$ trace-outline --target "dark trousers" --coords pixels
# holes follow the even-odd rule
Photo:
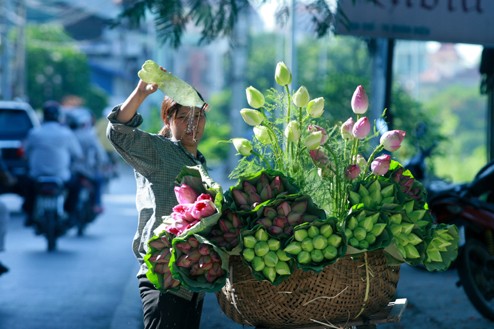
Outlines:
[[[26,178],[23,182],[24,193],[24,198],[23,209],[27,216],[32,220],[32,219],[36,197],[36,179],[32,178]],[[73,176],[69,181],[65,182],[65,187],[67,191],[67,196],[65,200],[64,209],[70,216],[76,209],[77,201],[80,189],[80,185],[77,177]]]
[[[144,329],[199,329],[200,325],[200,321],[204,299],[198,300],[198,295],[196,292],[191,301],[186,300],[170,293],[162,293],[154,287],[154,285],[145,277],[139,277],[139,289],[143,307],[143,311]]]

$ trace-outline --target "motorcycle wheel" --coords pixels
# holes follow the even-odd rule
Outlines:
[[[460,251],[458,259],[458,273],[465,292],[470,301],[480,314],[489,320],[494,321],[494,257],[489,252],[483,244],[476,240],[467,240],[465,244]]]
[[[45,219],[46,229],[45,234],[47,241],[47,249],[49,252],[54,251],[57,249],[57,216],[56,212],[52,211],[48,211],[46,212],[45,213]]]

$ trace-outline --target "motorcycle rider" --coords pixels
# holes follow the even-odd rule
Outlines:
[[[26,187],[23,209],[26,214],[26,227],[35,223],[33,218],[34,204],[36,197],[36,189],[34,188],[37,178],[43,176],[58,177],[63,181],[68,192],[64,207],[69,216],[69,221],[71,219],[76,206],[77,199],[80,188],[78,183],[71,171],[72,162],[83,159],[84,155],[81,146],[73,132],[60,122],[60,106],[58,102],[52,101],[47,101],[43,106],[43,123],[29,132],[25,145],[25,152],[29,165],[29,181]]]
[[[65,116],[65,122],[69,128],[73,131],[79,142],[83,150],[84,158],[79,161],[74,162],[73,169],[73,173],[86,177],[91,183],[94,189],[93,211],[97,214],[104,212],[101,199],[103,179],[103,171],[105,167],[109,165],[110,160],[106,152],[100,142],[94,130],[92,114],[86,111],[68,111]]]

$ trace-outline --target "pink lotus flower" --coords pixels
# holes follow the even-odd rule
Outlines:
[[[216,212],[216,209],[213,202],[209,200],[201,200],[194,203],[192,208],[191,211],[192,216],[196,219],[199,220],[210,216]]]
[[[348,166],[345,172],[346,177],[350,180],[357,178],[361,171],[359,166],[355,164],[353,164]]]
[[[181,204],[194,203],[198,195],[197,194],[191,187],[185,184],[180,185],[182,186],[178,186],[174,187],[174,191],[178,202]]]
[[[371,164],[371,169],[374,174],[382,176],[388,172],[390,166],[391,156],[387,154],[384,154],[374,159]]]
[[[187,204],[180,204],[173,207],[173,211],[171,215],[176,221],[182,220],[187,222],[191,222],[194,221],[194,216],[193,218],[191,211],[193,206],[192,202]]]
[[[363,117],[358,120],[353,127],[352,132],[353,136],[359,139],[363,139],[370,133],[370,129],[371,129],[369,121],[367,117]]]
[[[312,150],[309,152],[312,159],[317,167],[321,167],[320,168],[325,166],[329,163],[329,159],[325,153],[319,148],[315,150]]]
[[[404,139],[406,132],[401,130],[393,130],[386,132],[381,136],[380,140],[380,144],[383,145],[384,149],[390,152],[393,152],[400,148],[401,144]]]
[[[211,195],[206,193],[202,193],[197,197],[196,201],[207,200],[213,201],[213,199]]]
[[[310,124],[312,125],[308,125],[308,131],[311,132],[320,132],[322,133],[322,137],[320,143],[320,145],[322,145],[326,143],[329,138],[329,137],[325,129],[317,125],[316,125]]]
[[[355,123],[352,117],[351,117],[345,121],[342,125],[340,129],[340,131],[342,138],[346,140],[351,139],[355,138],[354,137],[352,133],[352,130]]]
[[[351,101],[351,105],[352,109],[355,114],[362,114],[366,113],[369,104],[368,97],[362,85],[359,85],[354,92]]]

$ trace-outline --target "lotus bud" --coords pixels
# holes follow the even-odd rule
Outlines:
[[[260,111],[254,109],[244,108],[243,109],[239,111],[245,123],[251,126],[256,126],[260,124],[261,124],[265,117],[264,116]]]
[[[271,219],[275,218],[277,216],[277,212],[274,208],[270,207],[265,207],[263,212],[264,216],[265,216]]]
[[[406,134],[406,132],[401,130],[393,130],[386,132],[381,136],[380,140],[380,144],[383,145],[384,149],[390,152],[393,152],[400,148],[402,142]]]
[[[353,125],[352,133],[354,137],[359,139],[363,139],[370,133],[370,129],[371,129],[369,121],[367,117],[362,117],[356,122],[354,126]]]
[[[262,190],[261,189],[260,196],[262,201],[268,200],[272,198],[273,196],[273,194],[271,188],[269,184],[266,184]]]
[[[354,121],[351,117],[345,121],[342,125],[340,129],[340,131],[342,138],[347,140],[349,139],[353,139],[354,137],[352,132],[354,124]]]
[[[365,168],[367,166],[367,162],[365,158],[361,155],[359,153],[356,157],[356,163],[360,168],[361,170]]]
[[[285,201],[283,202],[277,206],[277,211],[278,215],[283,216],[287,216],[291,211],[291,207],[287,201]]]
[[[180,203],[178,204],[184,204],[191,203],[195,202],[198,196],[198,195],[194,190],[194,189],[189,186],[185,184],[181,184],[181,186],[178,186],[174,187],[174,191],[178,202]]]
[[[248,205],[248,199],[247,201],[248,196],[247,194],[237,189],[233,189],[232,192],[235,203],[240,206],[247,205]]]
[[[345,175],[349,180],[353,180],[358,177],[358,176],[360,173],[360,168],[358,165],[354,164],[352,164],[347,167],[345,171]]]
[[[284,192],[284,188],[283,183],[280,177],[279,176],[275,176],[277,177],[274,177],[270,184],[271,189],[273,194],[273,196],[277,195],[283,192]]]
[[[324,112],[324,108],[325,102],[323,97],[319,97],[309,101],[307,105],[306,109],[309,115],[313,118],[317,118],[321,117]]]
[[[291,83],[292,79],[292,76],[290,71],[284,62],[278,62],[275,71],[275,82],[281,86],[285,86]]]
[[[248,140],[244,138],[233,138],[232,141],[233,144],[238,153],[242,155],[243,156],[249,156],[252,152],[253,148],[251,142]]]
[[[302,214],[306,212],[308,203],[307,200],[302,200],[295,203],[293,203],[291,209],[293,214],[294,213]]]
[[[305,86],[301,86],[293,95],[293,103],[298,107],[305,107],[309,102],[310,98],[309,93],[306,87]]]
[[[357,114],[362,114],[366,113],[369,104],[368,97],[362,85],[359,85],[354,92],[351,101],[351,107],[354,113]]]
[[[254,135],[259,142],[263,143],[261,144],[267,145],[271,144],[271,139],[270,137],[268,128],[264,126],[260,125],[253,127],[253,129]]]
[[[255,109],[261,108],[264,105],[265,101],[264,95],[258,90],[252,86],[249,86],[246,90],[246,96],[248,104]]]
[[[325,153],[320,149],[322,148],[318,148],[314,150],[312,150],[309,152],[310,156],[317,167],[321,168],[325,166],[329,163],[329,159]]]
[[[385,154],[374,159],[371,164],[371,169],[373,173],[377,175],[381,175],[381,176],[387,173],[389,169],[391,159],[391,155]]]
[[[329,137],[325,129],[319,126],[310,124],[312,125],[308,125],[308,130],[309,132],[313,132],[320,131],[322,134],[322,138],[320,144],[321,145],[325,144],[329,138]]]
[[[299,139],[301,134],[300,129],[299,123],[294,120],[289,122],[285,129],[285,130],[284,134],[287,139],[288,142],[297,142]]]
[[[288,224],[287,218],[285,217],[276,217],[273,221],[273,225],[283,228],[284,226]]]
[[[308,150],[314,150],[318,148],[321,144],[321,142],[323,138],[322,132],[318,131],[310,134],[305,138],[304,143]]]
[[[210,250],[208,245],[203,243],[201,243],[198,247],[198,252],[202,255],[208,255],[210,254]]]

